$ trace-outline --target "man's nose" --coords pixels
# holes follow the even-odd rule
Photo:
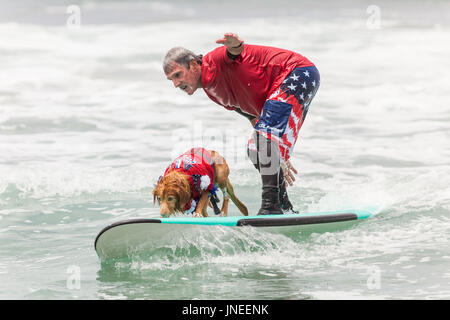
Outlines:
[[[179,86],[180,82],[181,81],[175,80],[173,80],[173,83],[176,88]]]

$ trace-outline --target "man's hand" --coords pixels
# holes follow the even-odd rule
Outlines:
[[[224,37],[220,39],[216,40],[216,43],[225,45],[226,46],[228,51],[233,55],[238,55],[242,53],[244,47],[243,42],[244,41],[235,34],[231,33],[225,33]]]
[[[299,173],[297,171],[292,165],[288,159],[286,162],[281,164],[283,171],[285,181],[289,186],[293,186],[293,184],[295,180],[294,174],[295,174]]]

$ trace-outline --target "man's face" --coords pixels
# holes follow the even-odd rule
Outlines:
[[[191,61],[189,69],[179,64],[175,63],[170,72],[166,75],[168,80],[172,81],[175,87],[179,88],[184,91],[189,95],[192,95],[201,85],[201,66],[195,61]]]

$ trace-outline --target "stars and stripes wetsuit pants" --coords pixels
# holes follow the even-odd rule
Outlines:
[[[318,69],[314,66],[296,68],[289,74],[278,88],[269,94],[269,98],[265,101],[262,112],[254,128],[258,133],[273,141],[278,145],[280,159],[283,163],[290,158],[300,130],[310,106],[311,102],[315,95],[320,85],[320,75]],[[248,153],[257,151],[254,133],[248,141]]]

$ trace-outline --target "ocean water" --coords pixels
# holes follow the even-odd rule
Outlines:
[[[12,2],[0,0],[0,299],[450,299],[450,98],[450,3],[446,1],[246,1],[162,1],[28,1]],[[151,253],[102,266],[93,247],[95,237],[103,227],[122,219],[158,217],[151,194],[155,182],[173,158],[193,145],[215,149],[224,155],[231,166],[231,179],[237,194],[254,215],[259,208],[261,184],[257,173],[245,155],[245,147],[251,128],[247,120],[212,103],[201,90],[189,97],[166,80],[161,67],[163,56],[172,46],[185,46],[200,54],[216,48],[215,40],[228,31],[237,33],[248,43],[275,46],[297,51],[312,60],[321,72],[321,86],[306,118],[291,161],[299,171],[295,185],[288,190],[295,208],[303,212],[325,211],[379,205],[383,209],[370,219],[346,228],[323,233],[272,234],[256,229],[213,228],[175,238],[171,244],[162,244]],[[230,206],[231,214],[239,214],[235,206]]]

